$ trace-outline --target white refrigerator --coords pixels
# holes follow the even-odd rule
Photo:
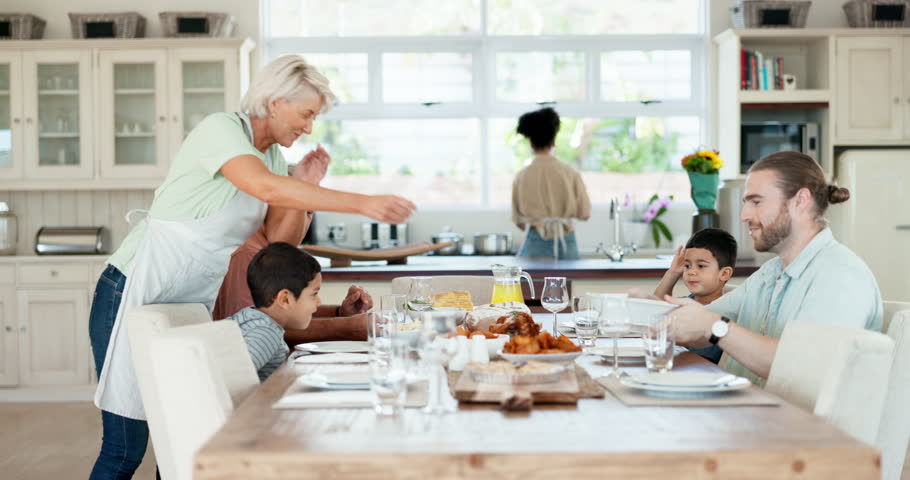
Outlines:
[[[862,258],[874,273],[884,300],[897,301],[910,301],[910,149],[854,149],[845,151],[837,158],[835,171],[837,184],[850,190],[850,198],[847,202],[829,207],[828,214],[835,237],[850,248]]]

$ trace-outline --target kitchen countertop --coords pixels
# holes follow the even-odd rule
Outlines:
[[[328,268],[329,260],[317,257],[323,267],[322,276],[324,281],[384,281],[401,276],[464,275],[491,275],[490,265],[495,264],[517,265],[535,277],[552,276],[561,276],[572,279],[649,278],[661,278],[670,264],[670,258],[629,258],[619,262],[613,262],[606,258],[585,258],[578,260],[556,260],[545,258],[527,258],[511,256],[411,256],[406,265],[388,265],[384,262],[354,262],[351,267]],[[761,266],[753,261],[743,261],[734,269],[734,276],[749,276]]]

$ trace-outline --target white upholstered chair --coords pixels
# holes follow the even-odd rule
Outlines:
[[[894,342],[884,334],[866,330],[799,321],[788,323],[782,334],[765,388],[794,404],[814,413],[866,443],[875,444],[888,388]]]
[[[894,318],[895,314],[901,311],[910,310],[910,302],[892,301],[883,301],[883,322],[882,333],[888,333],[890,324]]]
[[[888,336],[895,342],[895,349],[891,368],[889,385],[876,443],[882,454],[882,480],[896,480],[900,478],[908,451],[908,441],[910,441],[910,394],[910,345],[910,309],[896,311],[890,318],[890,325],[887,331]]]
[[[161,476],[166,480],[191,478],[192,456],[198,448],[224,421],[234,406],[247,397],[260,383],[237,323],[229,321],[213,322],[206,308],[200,304],[174,304],[170,305],[149,305],[132,309],[125,316],[135,370]]]
[[[431,293],[435,294],[453,291],[459,291],[464,290],[470,292],[472,302],[476,305],[488,304],[492,298],[493,282],[493,276],[436,276],[432,277]],[[413,277],[398,277],[393,279],[392,284],[392,294],[407,294]]]

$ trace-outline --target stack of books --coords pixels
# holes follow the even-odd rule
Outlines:
[[[783,57],[766,57],[761,52],[743,49],[741,51],[741,90],[783,90]]]

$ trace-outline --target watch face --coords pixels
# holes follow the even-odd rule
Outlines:
[[[711,329],[711,333],[715,336],[719,338],[723,337],[727,334],[729,330],[729,326],[725,321],[719,320],[712,325]]]

